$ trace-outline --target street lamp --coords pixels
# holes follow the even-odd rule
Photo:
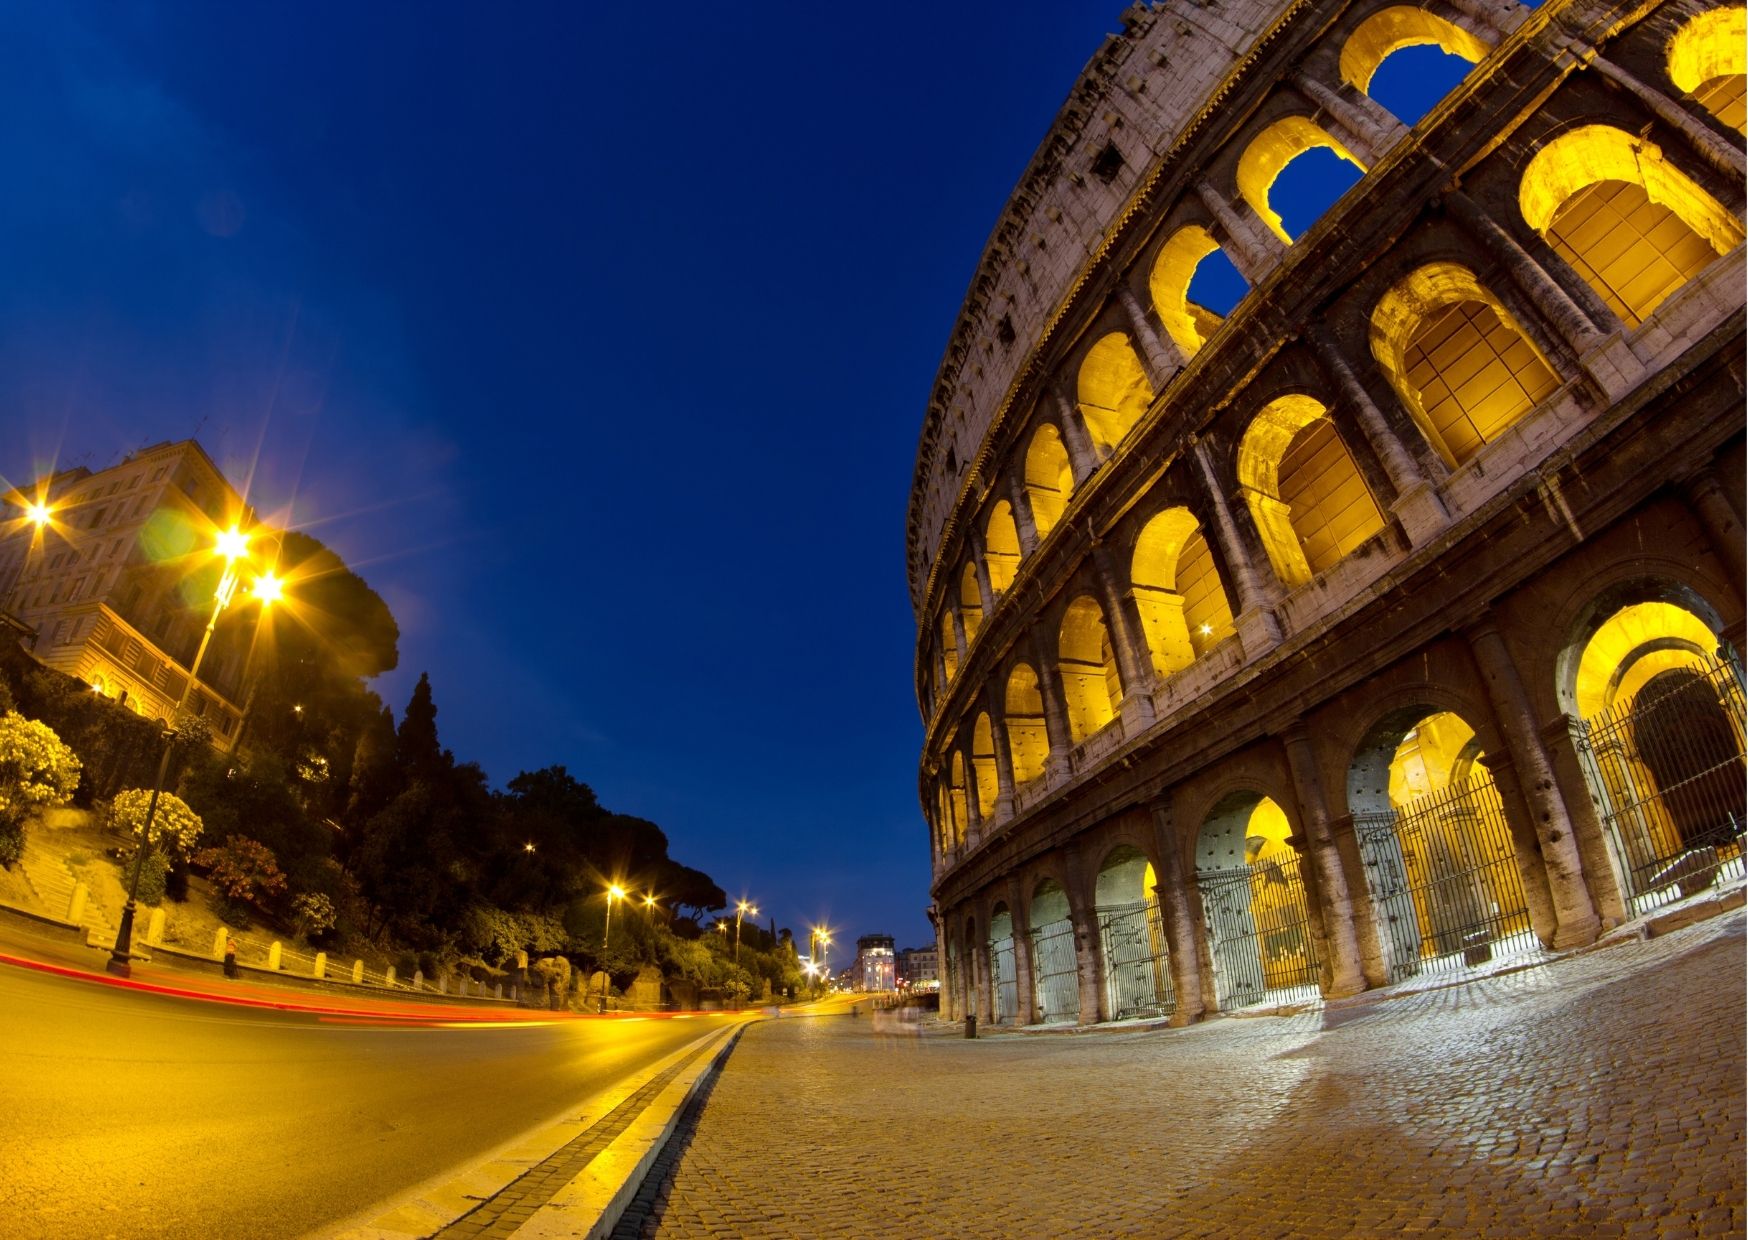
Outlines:
[[[251,715],[259,683],[251,680],[250,673],[262,625],[259,616],[252,632],[242,671],[242,681],[248,688],[235,736],[229,748],[232,754],[240,753]],[[268,608],[283,597],[283,581],[274,574],[268,573],[256,578],[249,592],[251,597],[261,605],[263,617]],[[293,709],[300,714],[302,709],[299,705]]]
[[[603,954],[607,950],[610,933],[611,917],[614,899],[624,899],[625,891],[616,884],[609,886],[607,895],[608,899],[603,939]],[[603,958],[601,969],[603,980],[599,1012],[605,1015],[607,1008],[608,979]]]
[[[744,916],[750,914],[757,915],[759,911],[756,907],[743,900],[737,902],[737,909],[735,923],[735,936],[734,959],[738,965],[741,930],[741,923]]]
[[[200,667],[220,617],[234,597],[240,580],[239,561],[246,555],[249,538],[234,526],[230,530],[221,532],[216,541],[216,552],[226,560],[215,594],[214,604],[174,712],[171,727],[165,731],[162,754],[136,846],[136,855],[129,885],[128,898],[123,910],[115,943],[106,967],[110,973],[125,977],[130,975],[131,939],[137,904],[137,892],[153,819],[167,774],[175,738],[174,724],[184,711],[194,690]]]
[[[11,611],[11,601],[28,565],[32,551],[38,546],[43,532],[52,522],[53,510],[40,500],[24,505],[24,523],[32,526],[29,540],[21,556],[3,600],[7,611]]]

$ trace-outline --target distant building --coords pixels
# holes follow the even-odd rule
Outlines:
[[[859,992],[890,991],[896,989],[896,964],[895,941],[892,936],[875,934],[861,937],[857,941],[857,958],[851,967],[852,989]]]
[[[898,981],[902,987],[912,990],[937,988],[939,983],[938,964],[938,949],[931,947],[904,949],[898,953],[897,962]]]
[[[95,473],[82,467],[56,473],[4,494],[6,520],[0,526],[0,615],[30,636],[36,658],[148,717],[169,722],[180,696],[211,609],[218,562],[202,554],[217,532],[243,520],[244,501],[198,444],[191,440],[142,448],[115,466]],[[207,719],[221,746],[236,734],[247,630],[232,612],[221,623],[202,663],[199,687],[187,709]],[[50,506],[54,519],[40,532],[24,513],[35,502]]]

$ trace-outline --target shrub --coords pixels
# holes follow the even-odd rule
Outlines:
[[[319,893],[305,892],[294,897],[291,903],[291,911],[298,932],[309,938],[318,937],[334,927],[336,919],[334,906],[326,895]]]
[[[166,880],[170,867],[169,862],[155,850],[148,850],[141,865],[136,896],[138,902],[155,907],[162,903],[166,895]],[[124,886],[131,882],[133,862],[131,855],[117,860]]]
[[[10,868],[22,858],[24,843],[24,822],[33,812],[68,803],[78,786],[82,766],[72,750],[47,726],[10,711],[0,716],[0,865]]]
[[[185,857],[198,841],[203,827],[201,819],[181,798],[170,792],[161,792],[153,813],[148,845],[170,857]],[[130,789],[118,793],[111,804],[108,818],[112,827],[135,840],[139,837],[151,799],[151,791],[144,789]]]
[[[212,881],[228,904],[241,908],[261,902],[284,891],[286,883],[272,852],[259,842],[247,837],[231,835],[222,846],[205,848],[194,859],[196,864],[208,869]]]

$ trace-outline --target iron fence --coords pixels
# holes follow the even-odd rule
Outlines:
[[[997,1024],[1011,1024],[1015,1022],[1018,1014],[1016,963],[1014,941],[1011,935],[997,940],[991,940],[989,948],[992,968],[995,1011],[994,1019]]]
[[[1541,951],[1532,927],[1510,830],[1492,777],[1483,770],[1386,813],[1355,815],[1355,826],[1392,984],[1422,972],[1455,972],[1489,963],[1497,954]]]
[[[1033,962],[1036,978],[1035,985],[1038,1022],[1045,1023],[1077,1019],[1079,1015],[1078,973],[1072,921],[1064,919],[1034,928],[1032,932]]]
[[[1100,939],[1104,955],[1107,1007],[1111,1018],[1117,1020],[1170,1014],[1176,1006],[1163,925],[1156,899],[1108,909],[1099,914]]]
[[[1578,748],[1599,807],[1606,835],[1633,912],[1640,913],[1724,881],[1744,879],[1743,832],[1748,815],[1744,760],[1744,696],[1738,673],[1729,663],[1713,659],[1700,666],[1670,668],[1651,677],[1632,700],[1601,711],[1579,725]]]
[[[1295,858],[1260,860],[1247,866],[1197,871],[1197,878],[1214,969],[1217,1004],[1223,1011],[1271,1001],[1285,1002],[1320,998],[1321,962],[1310,924],[1304,889]]]

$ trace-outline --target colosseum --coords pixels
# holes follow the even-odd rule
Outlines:
[[[1678,901],[1739,901],[1744,875],[1744,8],[1687,0],[1549,0],[1533,10],[1509,0],[1170,0],[1130,8],[1084,70],[995,224],[948,342],[926,412],[908,510],[907,568],[918,629],[915,682],[926,726],[918,787],[930,834],[945,1016],[1016,1025],[1170,1018],[1307,1003],[1492,970],[1588,944],[1609,929]],[[1348,176],[1317,216],[1288,220],[1281,192],[1300,160],[1320,160]],[[1422,90],[1448,66],[1447,89],[1420,115],[1378,88],[1407,63]]]

